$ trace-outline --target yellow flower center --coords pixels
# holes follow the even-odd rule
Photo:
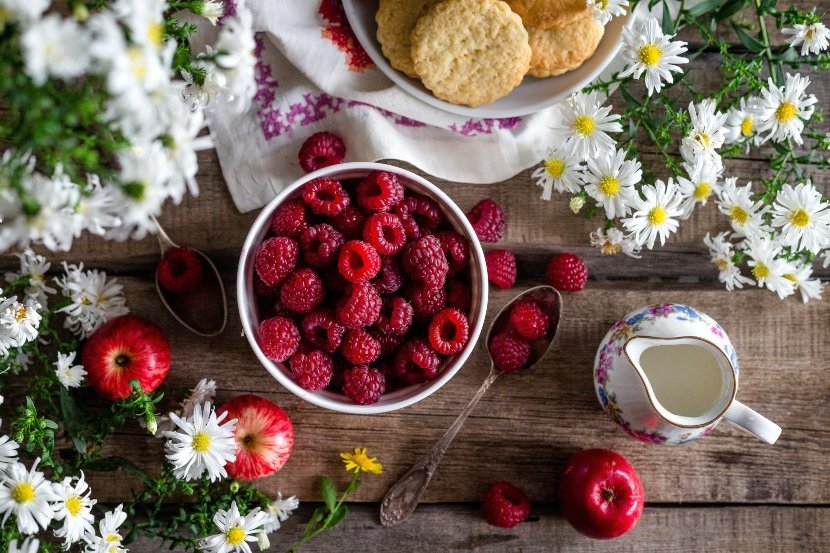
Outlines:
[[[797,286],[797,279],[795,275],[791,274],[787,273],[789,274],[784,274],[783,277],[792,282],[794,286]]]
[[[665,209],[660,206],[656,206],[649,211],[648,215],[648,219],[651,224],[658,226],[664,224],[667,218],[667,213]]]
[[[202,432],[198,432],[193,436],[192,441],[192,446],[195,451],[199,453],[204,453],[210,448],[211,444],[211,439],[206,433]]]
[[[82,502],[80,496],[73,496],[66,499],[65,504],[68,513],[73,516],[77,516],[81,512],[82,508]]]
[[[163,27],[161,23],[151,23],[147,29],[147,38],[148,42],[156,47],[160,47],[162,45],[163,33]]]
[[[784,101],[786,102],[782,102],[776,110],[775,115],[776,119],[781,123],[786,123],[795,117],[796,113],[796,106],[789,102]]]
[[[227,530],[225,534],[227,543],[233,546],[237,546],[241,544],[245,541],[245,533],[244,529],[240,526],[235,526]]]
[[[109,533],[104,539],[106,542],[111,543],[115,543],[120,542],[122,538],[120,534],[116,533]]]
[[[621,244],[614,244],[607,240],[601,247],[601,255],[615,255],[621,252],[622,248]]]
[[[27,315],[27,309],[25,306],[21,305],[20,306],[16,308],[14,316],[16,321],[19,322],[24,321]]]
[[[694,192],[694,196],[697,201],[703,201],[707,199],[711,196],[712,192],[712,188],[709,182],[700,182],[695,188]]]
[[[726,270],[729,265],[728,261],[724,259],[719,259],[714,262],[715,266],[720,270],[718,271],[722,271]]]
[[[810,223],[810,216],[808,212],[802,208],[798,208],[790,214],[790,221],[794,226],[802,228],[806,226]]]
[[[756,279],[761,280],[765,279],[769,276],[770,272],[768,266],[760,262],[758,262],[752,270],[752,272]]]
[[[745,137],[750,136],[754,128],[754,123],[751,117],[745,117],[742,121],[740,127],[741,134]]]
[[[545,167],[546,171],[551,177],[556,178],[560,177],[564,171],[565,165],[563,161],[559,159],[551,159],[546,162]]]
[[[140,49],[136,47],[130,47],[127,52],[134,76],[138,79],[143,79],[146,75],[147,71],[147,67]]]
[[[615,196],[619,191],[621,186],[619,181],[616,177],[610,176],[605,176],[600,179],[598,187],[603,194],[607,196]]]
[[[744,209],[737,205],[733,205],[729,210],[729,214],[730,220],[737,223],[742,225],[747,223],[749,219],[749,215]]]
[[[706,148],[712,147],[712,140],[709,134],[704,132],[695,133],[694,140]]]
[[[35,496],[35,491],[32,485],[27,482],[21,482],[14,486],[11,494],[14,501],[21,504],[34,500]]]
[[[656,65],[661,61],[663,54],[662,50],[656,45],[650,43],[643,46],[639,49],[639,59],[642,64],[649,67],[652,67]]]
[[[587,136],[591,135],[595,131],[596,125],[594,119],[586,115],[580,115],[575,119],[574,126],[577,132],[583,136]]]

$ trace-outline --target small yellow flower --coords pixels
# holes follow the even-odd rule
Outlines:
[[[347,471],[351,471],[357,474],[361,471],[379,475],[382,471],[382,464],[378,462],[376,457],[370,458],[367,454],[365,448],[355,448],[353,453],[340,453],[340,456],[344,463]]]

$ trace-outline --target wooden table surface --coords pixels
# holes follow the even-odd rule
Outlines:
[[[561,195],[551,203],[540,202],[528,170],[501,184],[488,185],[436,182],[465,210],[486,196],[504,205],[508,222],[507,238],[496,247],[512,249],[518,256],[520,281],[513,290],[491,292],[490,315],[522,289],[542,282],[544,262],[555,252],[574,251],[586,259],[593,277],[583,292],[564,295],[564,314],[555,346],[536,371],[504,377],[485,396],[448,452],[418,511],[401,526],[386,530],[378,524],[377,504],[388,487],[440,437],[483,379],[488,369],[487,354],[480,346],[458,375],[430,398],[398,412],[371,416],[342,415],[307,404],[283,389],[258,362],[241,333],[233,293],[238,251],[255,213],[239,214],[233,207],[213,151],[200,154],[200,195],[165,211],[161,221],[174,241],[204,250],[221,265],[230,291],[232,316],[227,331],[218,339],[203,339],[183,331],[166,312],[155,295],[152,272],[159,255],[155,238],[121,243],[83,237],[68,255],[51,255],[52,260],[69,259],[108,270],[122,281],[132,311],[158,322],[170,335],[174,359],[167,386],[187,389],[203,376],[218,380],[218,403],[247,392],[259,393],[281,405],[291,417],[296,431],[295,451],[282,472],[260,482],[263,490],[297,495],[308,504],[272,538],[273,551],[281,551],[296,538],[315,501],[319,474],[346,481],[337,453],[357,446],[366,447],[384,463],[384,474],[365,478],[348,522],[315,541],[306,549],[316,552],[368,551],[597,552],[647,551],[800,552],[830,550],[830,383],[830,303],[819,301],[804,305],[794,298],[781,302],[772,293],[755,289],[728,293],[721,288],[701,242],[704,232],[725,226],[712,204],[698,211],[665,248],[645,254],[641,260],[601,256],[588,245],[587,233],[598,225],[571,215]],[[617,429],[601,410],[592,387],[592,361],[597,346],[610,324],[634,308],[665,301],[688,303],[721,322],[738,350],[742,370],[738,397],[782,426],[784,434],[774,447],[725,424],[703,440],[677,448],[638,443]],[[642,520],[631,533],[611,542],[589,540],[572,531],[555,506],[559,474],[570,454],[589,446],[618,450],[632,461],[644,482],[647,504]],[[479,516],[478,503],[488,484],[504,478],[527,490],[534,503],[532,520],[509,531],[488,527]],[[129,425],[107,446],[153,472],[159,469],[163,444]],[[117,502],[126,498],[132,482],[126,477],[92,476],[92,487],[99,502]],[[755,180],[766,168],[764,150],[727,163],[727,174]],[[692,65],[701,78],[716,72],[717,55],[704,55]],[[826,96],[830,83],[826,73],[813,76],[815,91]],[[135,553],[157,551],[157,544],[141,541],[130,548]],[[660,163],[645,147],[642,156],[646,164]],[[814,182],[827,183],[827,172],[814,172]],[[13,259],[3,254],[0,268],[13,266]]]

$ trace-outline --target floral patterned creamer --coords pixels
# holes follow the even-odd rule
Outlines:
[[[774,443],[782,430],[776,425],[735,400],[739,372],[737,355],[733,346],[721,326],[710,317],[688,306],[677,304],[657,304],[631,313],[613,325],[600,345],[595,359],[594,374],[595,389],[601,405],[612,420],[633,437],[649,443],[677,445],[689,442],[709,433],[723,418],[770,443]],[[724,374],[720,399],[709,411],[698,417],[687,417],[674,415],[659,404],[646,376],[639,366],[639,354],[649,347],[649,343],[656,345],[689,344],[706,348],[717,359]]]

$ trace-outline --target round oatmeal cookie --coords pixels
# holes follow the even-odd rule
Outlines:
[[[590,13],[585,0],[505,0],[514,12],[521,16],[525,26],[540,29],[545,29],[557,26],[562,26],[570,23],[584,13]]]
[[[411,51],[410,35],[413,28],[420,17],[429,7],[441,0],[380,0],[378,10],[375,16],[377,24],[377,38],[381,45],[383,53],[393,67],[411,77],[417,77],[412,60]]]
[[[577,68],[586,60],[592,56],[599,44],[604,33],[604,27],[595,20],[590,11],[570,24],[560,27],[554,27],[547,29],[528,28],[529,40],[532,52],[530,67],[528,74],[535,77],[548,77],[562,74]]]
[[[438,98],[457,104],[463,104],[473,107],[492,102],[506,95],[521,82],[529,67],[531,54],[527,33],[519,16],[512,12],[507,4],[500,0],[445,0],[430,8],[416,23],[411,35],[413,66],[426,87]]]

